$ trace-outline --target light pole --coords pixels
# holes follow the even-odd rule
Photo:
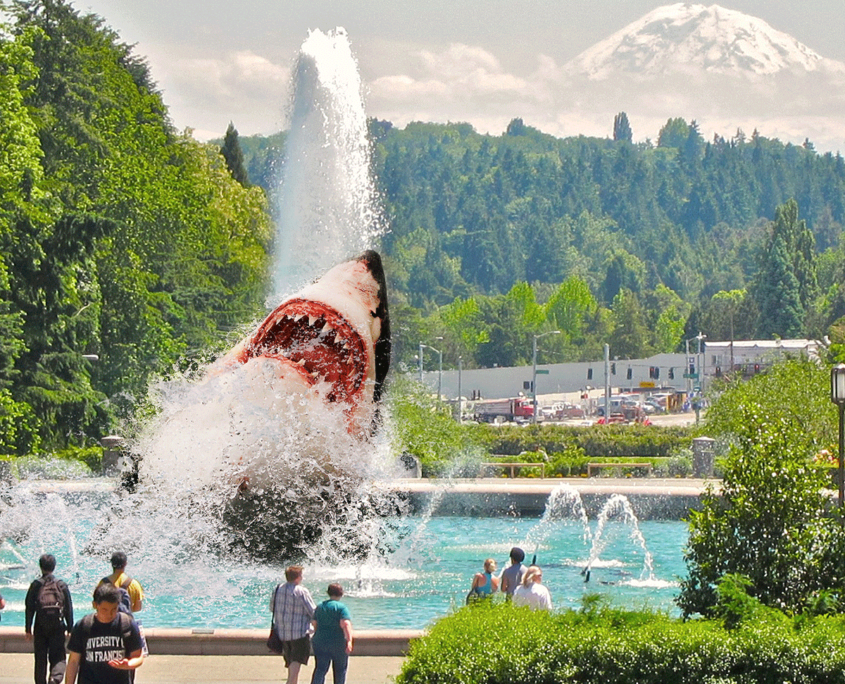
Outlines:
[[[463,406],[462,389],[462,356],[458,356],[458,410],[459,408],[458,416],[458,420],[459,424],[462,424],[462,410]]]
[[[532,421],[536,426],[537,420],[537,394],[536,387],[537,365],[537,340],[545,336],[555,334],[560,334],[561,330],[555,330],[537,335],[533,335],[532,356],[532,365],[533,369],[532,374],[532,382],[531,386],[533,398],[533,410]]]
[[[699,375],[699,384],[701,397],[704,397],[705,377],[706,368],[705,370],[706,357],[702,352],[702,341],[708,337],[700,332],[695,338],[697,341],[697,362],[698,360],[697,368]]]
[[[831,400],[838,406],[839,412],[839,442],[838,465],[838,502],[841,510],[843,507],[843,501],[845,498],[845,456],[845,364],[840,363],[831,369]]]
[[[440,401],[442,385],[442,352],[439,350],[429,345],[419,342],[419,357],[420,361],[419,368],[420,382],[422,385],[423,379],[423,349],[426,348],[438,354],[439,362],[438,369],[439,367],[438,382],[438,399]],[[442,339],[441,337],[436,339]]]
[[[423,349],[425,346],[421,341],[419,344],[418,360],[419,380],[421,386],[423,383]]]

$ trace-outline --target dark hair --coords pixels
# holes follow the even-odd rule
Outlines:
[[[342,586],[338,584],[333,583],[328,586],[327,593],[329,597],[341,598],[344,593]]]
[[[289,566],[285,571],[285,577],[288,582],[292,582],[298,578],[302,577],[303,570],[303,566]]]
[[[513,547],[510,552],[510,557],[513,561],[521,563],[525,557],[525,553],[521,548],[517,547]]]
[[[111,564],[112,568],[116,570],[125,568],[128,561],[127,556],[123,551],[119,551],[112,554],[111,559]]]
[[[40,568],[43,573],[49,573],[54,571],[56,566],[56,558],[51,554],[42,554],[39,559],[39,564]]]
[[[96,605],[104,602],[116,604],[119,604],[121,599],[120,589],[112,584],[104,582],[96,587],[93,596],[93,600]]]

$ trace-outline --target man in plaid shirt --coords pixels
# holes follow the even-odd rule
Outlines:
[[[301,665],[307,665],[310,654],[310,643],[311,621],[314,615],[315,603],[308,589],[301,586],[303,568],[299,566],[290,566],[285,571],[286,583],[276,586],[271,604],[276,631],[283,645],[283,658],[288,671],[287,684],[297,684]]]

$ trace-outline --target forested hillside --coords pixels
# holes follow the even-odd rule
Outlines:
[[[845,163],[841,157],[737,131],[730,139],[703,140],[694,123],[669,118],[654,143],[634,144],[626,115],[618,114],[607,139],[550,137],[514,119],[503,136],[478,135],[468,124],[412,124],[401,130],[384,121],[370,121],[375,174],[391,226],[382,248],[391,289],[395,367],[413,367],[420,341],[443,351],[443,368],[525,364],[531,361],[533,336],[554,330],[538,347],[540,363],[600,358],[605,342],[619,359],[675,350],[700,331],[712,339],[830,335],[834,342],[845,343],[845,247],[840,239],[845,218]],[[77,13],[65,0],[15,0],[0,43],[0,455],[80,446],[123,426],[156,375],[187,367],[263,310],[277,173],[285,136],[239,138],[234,124],[218,144],[202,144],[174,130],[145,62],[98,17]]]
[[[0,34],[0,363],[0,455],[91,444],[133,410],[151,378],[221,339],[233,327],[251,319],[261,306],[265,289],[266,255],[271,233],[264,192],[235,182],[216,146],[203,145],[172,129],[165,105],[142,59],[97,17],[81,15],[63,0],[21,0],[10,4],[11,22]]]
[[[683,339],[702,331],[712,339],[734,338],[820,336],[845,312],[841,234],[845,216],[845,162],[839,154],[817,154],[810,141],[799,147],[738,130],[731,139],[703,140],[695,123],[670,117],[654,143],[634,144],[626,115],[622,113],[607,127],[613,138],[553,138],[514,119],[503,136],[479,135],[468,124],[411,124],[401,131],[382,121],[370,122],[375,154],[374,168],[390,219],[391,231],[383,245],[392,282],[399,358],[411,365],[419,340],[443,348],[445,366],[456,367],[459,355],[465,367],[530,362],[533,334],[555,328],[565,334],[543,340],[544,362],[600,358],[605,341],[621,359],[683,348]],[[266,182],[266,154],[247,152],[252,174]],[[244,150],[258,149],[259,141],[249,140]]]

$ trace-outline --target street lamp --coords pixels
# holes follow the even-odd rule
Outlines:
[[[426,348],[438,354],[439,361],[438,368],[439,372],[438,377],[438,399],[440,401],[442,385],[442,352],[439,350],[429,345],[419,342],[419,371],[420,383],[423,383],[423,349]],[[435,339],[443,339],[441,336]]]
[[[537,335],[533,335],[532,358],[532,365],[533,367],[532,378],[533,410],[532,421],[536,426],[537,420],[537,393],[536,389],[537,363],[537,340],[545,336],[555,334],[560,334],[561,330],[555,330]]]
[[[463,396],[462,398],[462,356],[458,356],[458,420],[459,424],[462,424]]]
[[[831,400],[838,406],[839,412],[839,442],[838,465],[838,499],[840,510],[843,506],[843,500],[845,500],[845,467],[844,463],[845,455],[845,364],[840,363],[831,369]]]

